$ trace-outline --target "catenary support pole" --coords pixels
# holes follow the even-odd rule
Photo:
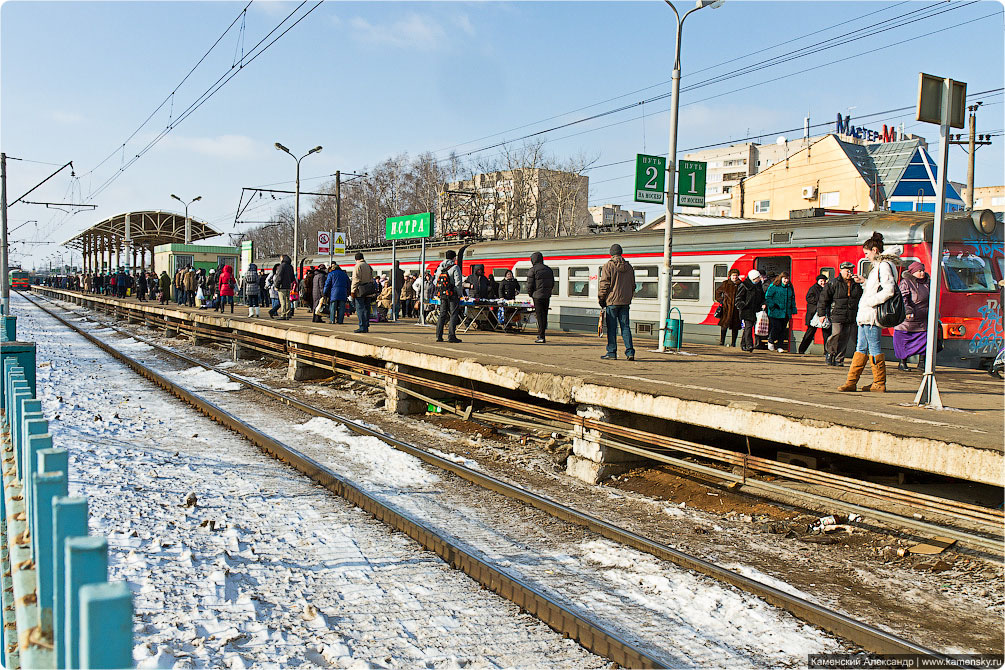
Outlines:
[[[10,300],[8,256],[7,195],[6,154],[0,153],[0,279],[2,279],[2,293],[0,293],[0,313],[5,317],[10,315]]]

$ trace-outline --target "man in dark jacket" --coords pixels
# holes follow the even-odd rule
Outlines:
[[[439,303],[439,312],[436,331],[436,342],[443,342],[443,334],[444,326],[448,324],[448,341],[454,343],[462,342],[456,335],[456,326],[458,319],[461,293],[463,289],[463,281],[460,269],[455,263],[456,251],[448,250],[444,254],[445,258],[438,267],[432,281]]]
[[[400,261],[395,260],[392,275],[392,308],[394,321],[397,321],[399,317],[401,306],[400,298],[402,290],[405,285],[405,275],[404,271],[400,266]]]
[[[598,284],[598,299],[600,307],[605,311],[605,325],[607,333],[607,350],[602,359],[609,360],[617,360],[617,331],[620,330],[625,347],[626,358],[630,361],[634,360],[635,353],[630,324],[630,307],[635,291],[635,277],[634,268],[622,257],[623,249],[619,244],[613,244],[609,249],[611,257],[602,268]]]
[[[853,273],[855,267],[854,263],[846,261],[840,264],[840,274],[828,282],[820,294],[816,312],[820,316],[830,315],[832,332],[825,342],[826,364],[834,366],[842,366],[848,343],[857,337],[857,315],[859,301],[862,295],[862,286],[854,280]]]
[[[291,260],[288,255],[283,255],[281,261],[280,267],[275,280],[275,287],[279,295],[280,303],[280,319],[285,320],[289,320],[291,313],[291,307],[289,297],[290,291],[295,280],[295,275]]]
[[[484,272],[484,265],[480,264],[472,265],[472,272],[465,280],[463,286],[467,297],[481,299],[485,299],[489,298],[489,283]]]
[[[146,295],[148,290],[147,277],[144,272],[141,271],[136,273],[137,296],[139,301],[146,301]]]
[[[827,283],[827,277],[821,274],[816,277],[815,283],[808,290],[805,297],[807,305],[805,316],[805,322],[806,330],[798,348],[799,354],[804,354],[815,338],[815,334],[818,328],[810,323],[816,315],[820,295]],[[823,334],[823,339],[825,343],[832,331],[830,327],[820,329]]]
[[[327,274],[322,292],[329,301],[329,309],[330,323],[343,324],[350,287],[350,276],[334,261],[331,269]]]
[[[743,329],[741,339],[741,349],[751,353],[754,349],[754,339],[753,332],[758,312],[765,309],[765,298],[762,286],[760,271],[753,269],[748,272],[747,276],[741,283],[736,292],[736,305],[743,323]]]
[[[545,337],[550,299],[555,284],[553,270],[543,263],[543,255],[539,252],[534,252],[530,258],[532,265],[528,273],[527,284],[527,292],[530,296],[535,306],[535,313],[538,326],[538,336],[534,343],[546,343]]]

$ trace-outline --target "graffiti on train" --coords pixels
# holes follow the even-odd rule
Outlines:
[[[989,353],[994,355],[1001,349],[1005,335],[1002,321],[1001,306],[997,300],[989,300],[986,304],[980,307],[978,311],[981,321],[976,333],[971,337],[969,348],[971,354]]]

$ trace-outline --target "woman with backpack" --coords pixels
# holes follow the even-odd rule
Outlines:
[[[837,389],[842,392],[853,392],[857,390],[857,384],[867,362],[872,363],[873,383],[862,388],[863,391],[886,392],[886,374],[885,359],[881,349],[881,336],[882,328],[878,321],[878,307],[892,297],[897,290],[894,263],[898,260],[896,256],[883,254],[884,247],[882,234],[874,232],[871,238],[864,243],[863,247],[866,257],[872,264],[872,270],[866,279],[856,274],[853,279],[864,286],[857,313],[858,335],[856,349],[846,382]]]
[[[438,267],[433,282],[439,303],[439,314],[437,323],[436,342],[443,342],[443,330],[449,319],[448,341],[452,343],[458,343],[462,341],[456,337],[456,325],[458,321],[463,280],[460,268],[455,264],[456,252],[448,249],[445,253],[445,259]]]

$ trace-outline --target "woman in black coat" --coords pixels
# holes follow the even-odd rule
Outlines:
[[[798,350],[799,354],[804,354],[814,340],[816,332],[819,329],[810,323],[817,314],[818,304],[820,300],[820,296],[827,284],[827,277],[821,274],[816,277],[816,281],[808,290],[806,296],[807,307],[805,317],[805,322],[806,330],[799,345]],[[823,334],[823,341],[826,342],[827,338],[831,336],[832,329],[828,327],[821,329]],[[829,318],[829,314],[825,315]]]
[[[511,270],[507,270],[503,279],[499,285],[499,292],[501,297],[506,300],[514,300],[519,292],[519,283],[515,278]]]

